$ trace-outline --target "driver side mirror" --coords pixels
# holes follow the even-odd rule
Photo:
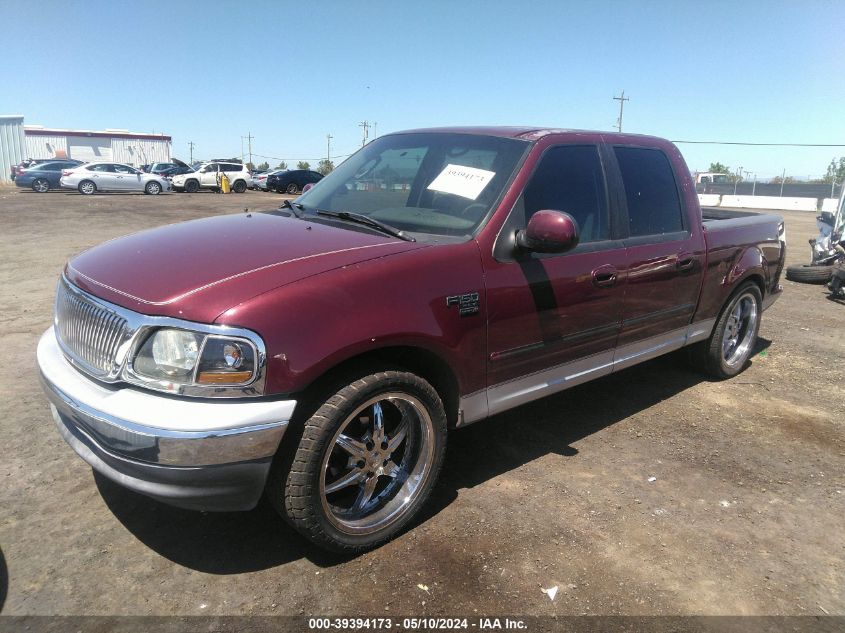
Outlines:
[[[516,235],[516,245],[519,250],[527,252],[550,253],[563,253],[576,247],[579,241],[579,230],[577,222],[571,215],[563,211],[551,210],[539,210],[531,216],[526,229],[518,231]]]

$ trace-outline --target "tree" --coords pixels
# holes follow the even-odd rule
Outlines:
[[[780,183],[789,184],[793,184],[797,182],[795,178],[791,176],[787,176],[784,178],[780,176],[777,176],[771,179],[771,184],[782,184]]]
[[[842,183],[845,179],[845,156],[838,159],[833,158],[828,166],[826,173],[822,181],[829,184],[834,183]]]
[[[306,161],[299,161],[297,165],[297,169],[302,170],[306,170],[310,169],[310,163]]]
[[[285,161],[281,161],[278,165],[276,169],[283,170],[287,169],[287,164]]]
[[[712,173],[725,174],[730,174],[730,168],[722,163],[718,162],[712,163],[711,161],[708,171]]]
[[[260,171],[265,171],[269,170],[269,166],[268,162],[264,161],[266,162],[261,163],[255,168]]]
[[[255,168],[254,164],[250,162],[247,162],[246,165],[247,170],[249,171],[253,171]]]
[[[332,161],[327,159],[321,159],[318,164],[317,171],[324,176],[330,173],[334,169],[334,165]]]

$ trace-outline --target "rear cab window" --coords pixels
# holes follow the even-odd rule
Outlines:
[[[679,233],[686,230],[678,189],[671,164],[667,156],[659,149],[622,146],[614,146],[613,150],[618,164],[625,192],[625,199],[627,207],[629,236],[632,238]]]

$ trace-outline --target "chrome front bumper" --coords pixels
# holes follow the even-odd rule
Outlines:
[[[65,359],[51,327],[38,342],[37,358],[42,385],[47,396],[60,434],[86,462],[103,475],[130,489],[178,506],[206,510],[242,510],[254,507],[261,495],[271,462],[292,416],[296,401],[188,399],[150,393],[139,389],[96,383],[77,370]]]

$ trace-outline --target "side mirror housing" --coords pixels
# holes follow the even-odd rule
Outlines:
[[[531,216],[526,229],[518,231],[516,235],[516,245],[519,250],[527,252],[552,253],[563,253],[576,247],[579,241],[579,230],[577,222],[571,215],[565,212],[554,210],[539,210]]]

